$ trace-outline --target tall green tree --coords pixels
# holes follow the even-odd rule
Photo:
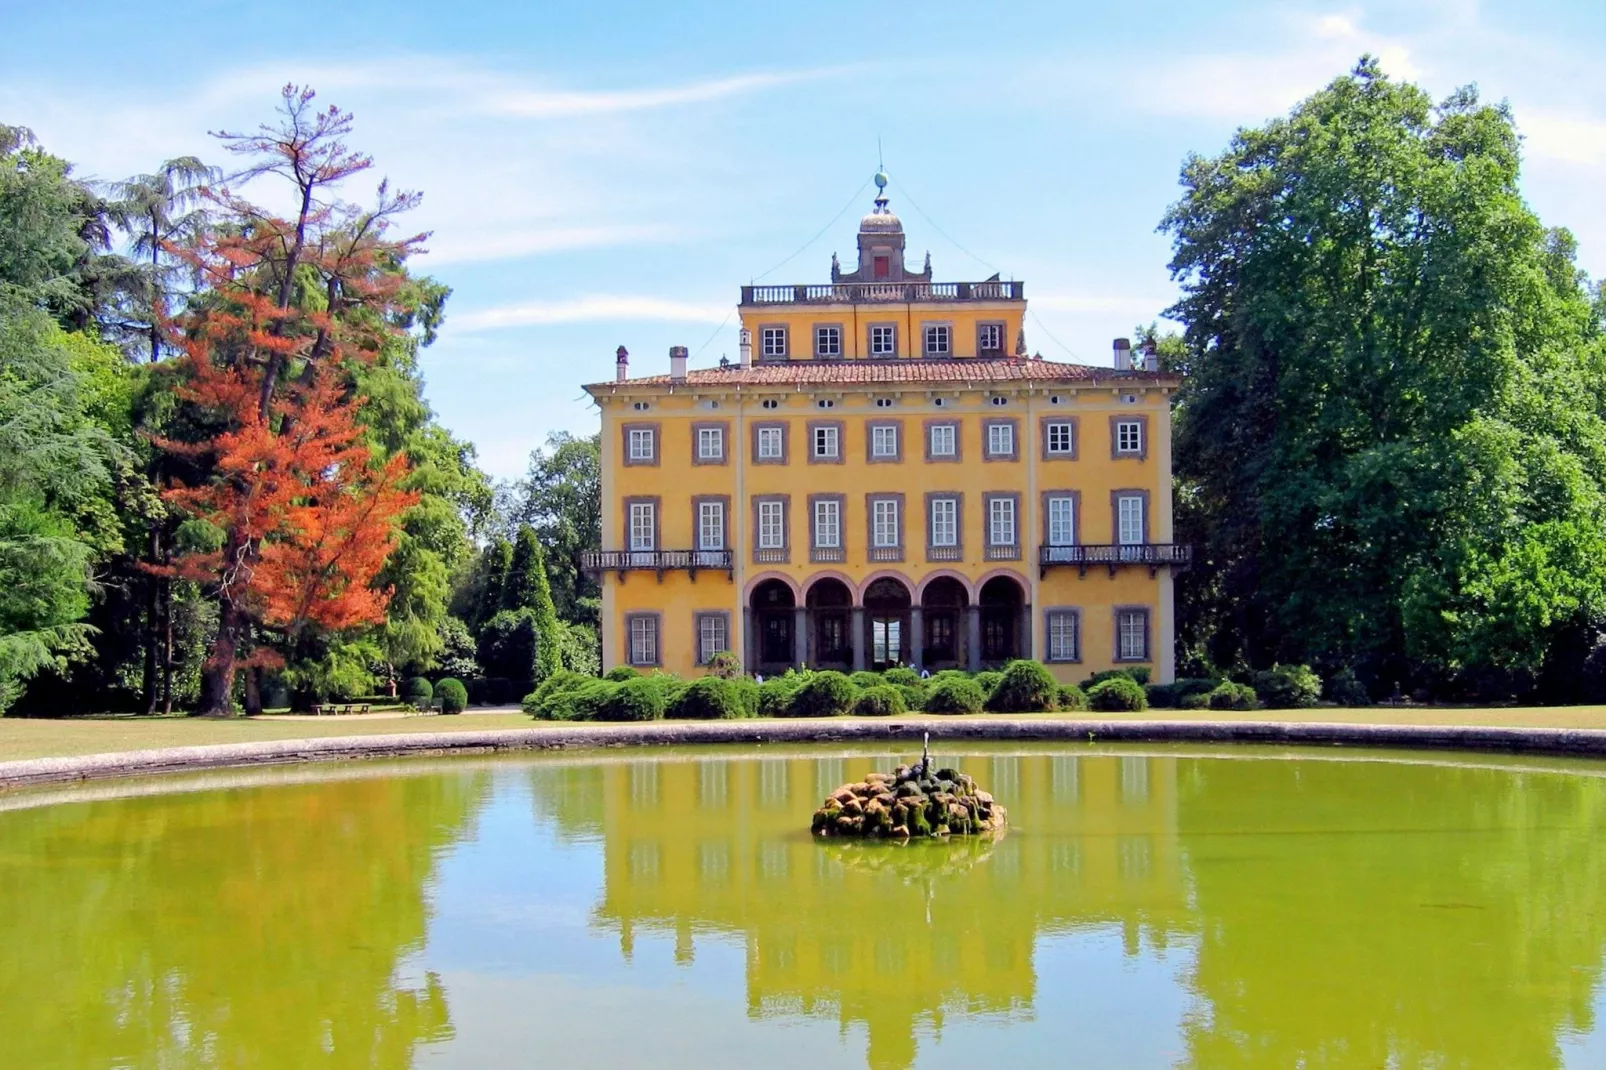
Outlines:
[[[550,434],[544,447],[532,454],[527,475],[516,487],[512,522],[533,526],[546,553],[546,567],[556,612],[563,620],[596,625],[600,616],[600,587],[579,567],[583,552],[601,547],[601,468],[599,435],[579,437],[563,431]]]
[[[474,583],[478,590],[478,596],[471,624],[476,630],[503,609],[505,588],[512,564],[513,547],[506,539],[496,536],[481,551]]]
[[[562,652],[565,645],[565,633],[556,611],[548,581],[546,564],[541,545],[534,530],[523,524],[516,535],[511,561],[502,593],[503,609],[514,611],[529,610],[533,615],[538,637],[533,682],[537,684],[563,667]]]
[[[1568,635],[1596,627],[1606,609],[1606,426],[1602,419],[1606,383],[1597,322],[1567,234],[1544,228],[1519,194],[1519,140],[1510,112],[1465,88],[1437,105],[1417,87],[1389,79],[1371,58],[1281,118],[1238,133],[1221,156],[1189,158],[1182,171],[1183,195],[1161,224],[1175,242],[1171,269],[1185,296],[1168,314],[1185,324],[1187,382],[1178,401],[1176,451],[1180,533],[1202,548],[1200,565],[1182,577],[1182,603],[1217,629],[1209,653],[1216,662],[1353,661],[1377,688],[1479,672],[1532,673],[1551,665]]]
[[[122,325],[126,331],[141,336],[147,359],[154,364],[165,351],[164,326],[171,317],[174,298],[193,288],[193,273],[174,250],[192,243],[209,222],[202,189],[220,179],[221,173],[191,155],[164,161],[154,173],[138,175],[115,184],[105,209],[112,223],[126,236],[134,276],[138,281],[130,310],[136,318]]]

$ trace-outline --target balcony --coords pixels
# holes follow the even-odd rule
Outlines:
[[[742,306],[801,304],[886,304],[923,302],[1024,301],[1024,283],[1019,281],[988,281],[944,283],[914,282],[886,282],[742,286],[741,301]]]
[[[651,551],[587,551],[582,554],[581,565],[584,571],[595,573],[616,572],[622,581],[628,571],[653,571],[662,580],[664,572],[684,570],[694,582],[699,570],[724,570],[733,578],[733,553],[729,550],[655,550]]]
[[[1090,566],[1106,566],[1112,576],[1122,567],[1147,566],[1152,576],[1161,567],[1187,567],[1192,561],[1192,546],[1185,544],[1083,544],[1066,546],[1043,545],[1040,549],[1040,574],[1046,575],[1048,569],[1055,566],[1076,566],[1083,575]]]

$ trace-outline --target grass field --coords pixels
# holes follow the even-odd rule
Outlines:
[[[318,718],[268,717],[230,719],[112,716],[53,720],[0,718],[0,761],[93,754],[166,747],[400,733],[481,730],[526,727],[539,723],[516,711],[496,711],[454,716],[425,715]],[[1043,714],[1043,719],[1111,719],[1128,717],[1163,720],[1338,722],[1365,724],[1452,725],[1606,729],[1606,706],[1473,709],[1445,708],[1371,708],[1241,712],[1154,710],[1141,715]]]

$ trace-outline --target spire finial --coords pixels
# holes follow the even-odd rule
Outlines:
[[[885,170],[880,135],[877,139],[878,157],[878,169],[874,177],[874,182],[878,189],[878,193],[874,200],[877,211],[885,211],[888,201],[886,193],[886,188],[889,182],[889,178]]]

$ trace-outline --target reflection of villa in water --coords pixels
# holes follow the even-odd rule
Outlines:
[[[1032,1016],[1035,991],[1034,945],[1039,932],[1119,924],[1129,954],[1144,940],[1159,946],[1187,927],[1186,887],[1177,841],[1176,761],[1170,758],[1039,755],[970,759],[961,766],[1009,804],[1013,829],[1001,842],[862,847],[815,843],[804,830],[806,815],[828,791],[877,765],[861,758],[623,763],[596,769],[586,809],[605,836],[605,891],[595,917],[619,932],[623,954],[631,955],[637,932],[673,933],[677,960],[692,961],[697,933],[740,935],[745,942],[750,1015],[826,1015],[867,1025],[872,1066],[908,1066],[915,1056],[915,1026],[924,1020],[939,1028],[948,1013]],[[926,924],[909,926],[911,913]]]

